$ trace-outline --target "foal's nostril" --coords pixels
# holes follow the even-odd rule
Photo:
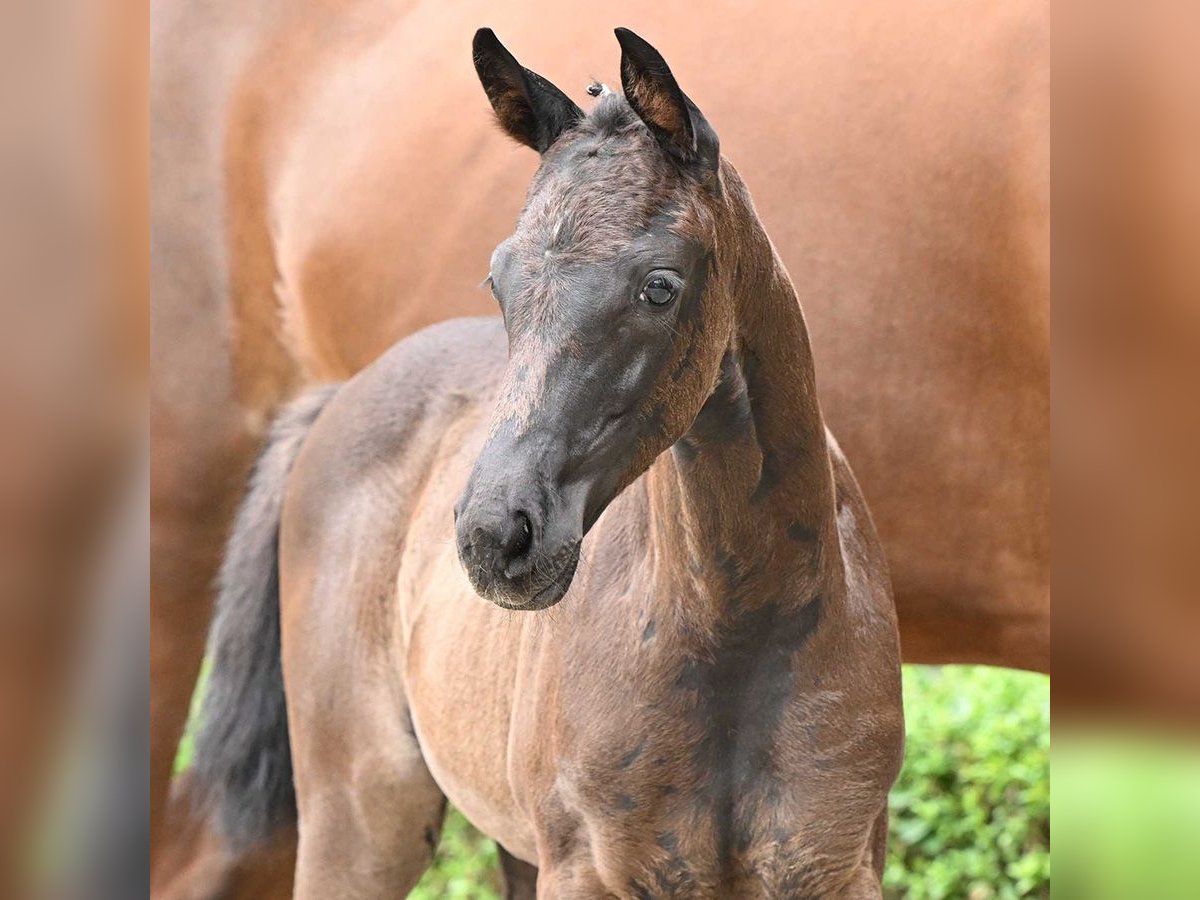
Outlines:
[[[478,512],[464,511],[460,518],[458,544],[460,560],[472,582],[481,593],[487,591],[496,579],[514,581],[528,574],[532,567],[531,549],[534,542],[532,518],[523,510],[503,511],[494,508],[490,511]]]
[[[523,511],[519,510],[514,513],[507,538],[503,548],[505,558],[510,561],[517,559],[527,553],[532,542],[532,526],[528,515]]]

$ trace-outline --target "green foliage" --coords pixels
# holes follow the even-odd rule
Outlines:
[[[890,799],[890,845],[884,888],[888,896],[918,900],[952,898],[975,900],[1006,900],[1023,897],[1050,897],[1049,680],[1043,676],[986,667],[905,667],[904,684],[908,739],[905,765]]]
[[[1192,900],[1200,896],[1200,854],[1196,853],[1200,824],[1200,760],[1195,742],[1160,734],[1142,734],[1093,726],[1086,730],[1075,730],[1058,737],[1054,750],[1057,890],[1063,900],[1127,900],[1132,897],[1159,900]]]
[[[189,714],[185,729],[179,744],[174,762],[174,774],[180,774],[189,768],[194,754],[196,730],[199,726],[199,717],[211,666],[211,659],[206,655],[202,662],[190,703]]]
[[[499,900],[500,894],[499,860],[495,844],[477,831],[455,810],[451,809],[448,813],[436,858],[420,882],[409,895],[410,900]]]

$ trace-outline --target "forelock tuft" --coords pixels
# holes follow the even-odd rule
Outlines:
[[[580,125],[580,129],[602,138],[646,127],[621,93],[609,91],[601,95]]]

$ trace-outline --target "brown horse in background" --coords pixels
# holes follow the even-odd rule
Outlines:
[[[296,898],[404,896],[432,860],[448,798],[526,870],[509,894],[557,898],[762,897],[881,898],[889,789],[900,768],[903,734],[898,635],[885,558],[853,474],[822,420],[806,326],[790,280],[707,119],[680,88],[659,52],[630,31],[620,28],[622,95],[596,85],[599,100],[587,114],[546,79],[522,67],[487,28],[475,35],[474,63],[503,130],[542,155],[515,232],[492,253],[490,280],[502,317],[451,320],[404,340],[348,383],[304,397],[275,426],[229,540],[211,646],[214,661],[196,749],[197,777],[216,790],[221,824],[236,847],[270,836],[292,807],[292,764],[300,834]]]
[[[905,659],[1048,667],[1048,71],[1043,4],[770,4],[717,21],[686,4],[613,4],[581,9],[428,5],[401,9],[376,0],[349,3],[162,3],[154,9],[152,110],[153,252],[152,816],[158,853],[170,766],[201,656],[217,562],[244,476],[275,408],[307,382],[351,376],[403,334],[443,317],[488,310],[481,261],[514,219],[531,160],[509,151],[480,116],[461,113],[482,104],[461,40],[484,18],[575,86],[608,69],[607,29],[618,18],[671,45],[674,64],[726,134],[725,153],[752,175],[758,209],[803,297],[822,378],[818,386],[825,415],[854,462],[891,562]]]

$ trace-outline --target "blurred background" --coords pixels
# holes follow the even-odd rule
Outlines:
[[[639,29],[665,52],[742,171],[801,290],[835,430],[850,433],[907,608],[905,688],[909,741],[904,771],[894,792],[887,888],[892,896],[988,898],[1049,895],[1052,755],[1057,887],[1065,898],[1197,897],[1200,820],[1200,501],[1200,9],[1174,0],[1056,3],[1051,42],[1048,3],[696,4],[641,14],[599,7],[565,13],[534,4],[263,3],[16,1],[0,6],[0,727],[0,896],[125,897],[151,893],[151,833],[155,830],[155,896],[178,896],[181,874],[234,896],[272,896],[290,865],[286,838],[249,868],[233,858],[190,816],[186,722],[202,657],[211,569],[265,416],[304,379],[350,372],[401,333],[459,310],[397,296],[395,280],[421,295],[483,275],[460,259],[464,240],[437,223],[471,221],[488,247],[511,226],[533,158],[476,127],[488,114],[466,51],[475,26],[487,25],[577,99],[592,76],[616,83],[613,24]],[[924,444],[869,401],[849,405],[838,391],[846,368],[922,391],[931,372],[971,386],[976,417],[956,394],[934,432],[959,443]],[[913,464],[957,475],[961,459],[998,459],[970,490],[948,476],[946,502],[967,513],[913,529],[895,498],[921,486],[887,477],[887,447],[911,448]],[[419,897],[495,896],[494,849],[454,816]],[[425,174],[400,197],[386,169],[351,178],[376,139],[396,148],[390,164]],[[300,303],[303,328],[278,342],[277,306],[291,291],[344,304]],[[919,358],[949,332],[960,339],[930,367],[885,379],[896,360]],[[1050,752],[1049,589],[1036,593],[1052,542],[1054,751]],[[407,218],[424,230],[420,253],[387,238]],[[917,293],[926,259],[940,260],[929,313]],[[354,227],[373,203],[390,211],[374,232]],[[990,313],[976,330],[963,323],[981,297]],[[274,245],[282,269],[262,265],[259,245]],[[462,310],[482,309],[486,298],[463,293]],[[338,226],[324,235],[299,226],[315,221]],[[590,32],[586,51],[563,35]],[[898,310],[873,326],[866,311]],[[1011,615],[1013,596],[1038,597]]]

